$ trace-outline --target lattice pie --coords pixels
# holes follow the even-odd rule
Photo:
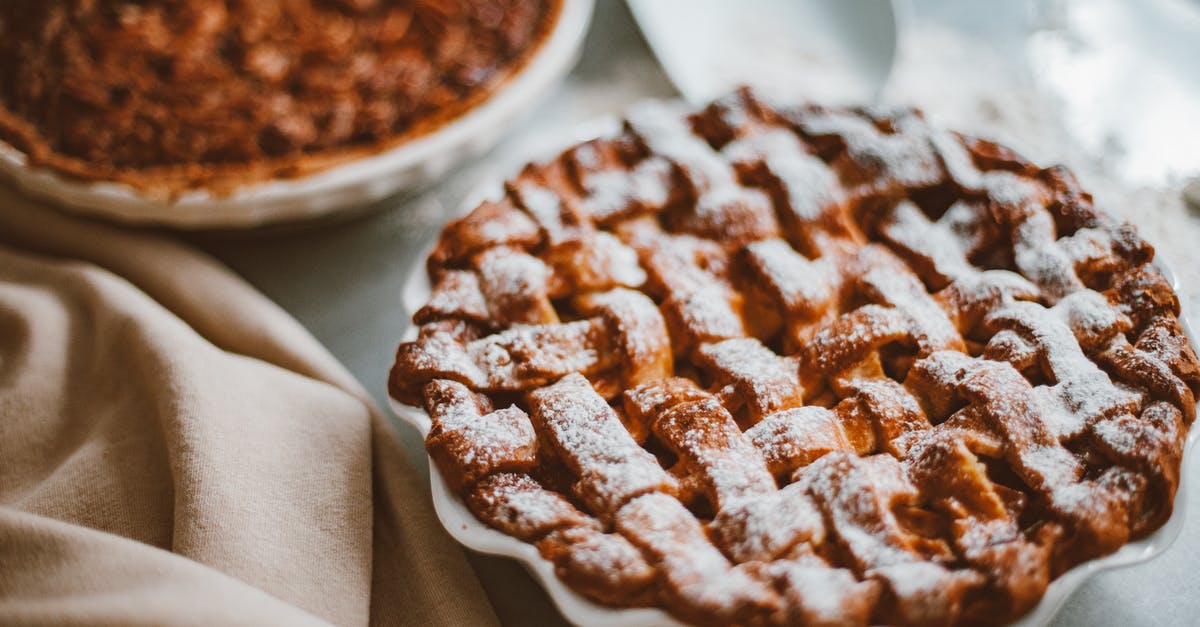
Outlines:
[[[447,226],[427,264],[433,296],[414,316],[420,337],[399,347],[390,382],[395,399],[426,408],[433,421],[425,446],[445,478],[482,522],[536,546],[568,586],[601,604],[662,607],[685,622],[729,624],[936,624],[1005,622],[1030,610],[1056,575],[1157,529],[1171,514],[1185,436],[1194,416],[1200,366],[1180,327],[1178,297],[1151,261],[1154,251],[1133,229],[1099,212],[1066,169],[1041,169],[999,145],[929,127],[918,111],[781,106],[743,90],[691,114],[654,102],[634,109],[619,132],[574,146],[549,162],[530,165],[506,185],[506,194]]]

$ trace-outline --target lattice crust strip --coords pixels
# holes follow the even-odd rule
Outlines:
[[[507,185],[507,193],[448,226],[428,262],[433,297],[414,317],[420,338],[399,347],[390,387],[397,400],[427,408],[433,422],[426,446],[442,473],[484,523],[537,546],[569,586],[602,604],[661,606],[685,622],[722,624],[936,624],[1005,622],[1031,609],[1054,576],[1158,528],[1170,515],[1185,434],[1195,415],[1200,367],[1179,326],[1177,295],[1151,263],[1153,249],[1130,227],[1101,214],[1064,168],[1041,169],[996,144],[930,128],[917,111],[778,106],[742,90],[691,114],[652,102],[634,109],[619,132],[572,147],[552,161],[528,166]]]

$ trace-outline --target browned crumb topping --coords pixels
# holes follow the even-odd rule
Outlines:
[[[33,161],[82,178],[134,181],[151,174],[193,184],[220,177],[220,172],[257,172],[261,175],[297,174],[342,160],[336,154],[377,148],[428,130],[469,107],[528,56],[557,14],[556,0],[177,0],[160,2],[97,0],[10,0],[0,3],[0,137],[29,155]]]

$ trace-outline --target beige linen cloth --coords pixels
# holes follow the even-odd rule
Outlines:
[[[199,624],[488,625],[497,621],[461,550],[442,531],[388,425],[359,384],[293,319],[217,262],[167,238],[86,222],[48,211],[0,187],[0,624]]]

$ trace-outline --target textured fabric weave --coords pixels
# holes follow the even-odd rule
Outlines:
[[[492,624],[496,619],[461,552],[441,530],[385,419],[358,383],[292,318],[218,263],[168,239],[60,216],[0,189],[0,624]]]

